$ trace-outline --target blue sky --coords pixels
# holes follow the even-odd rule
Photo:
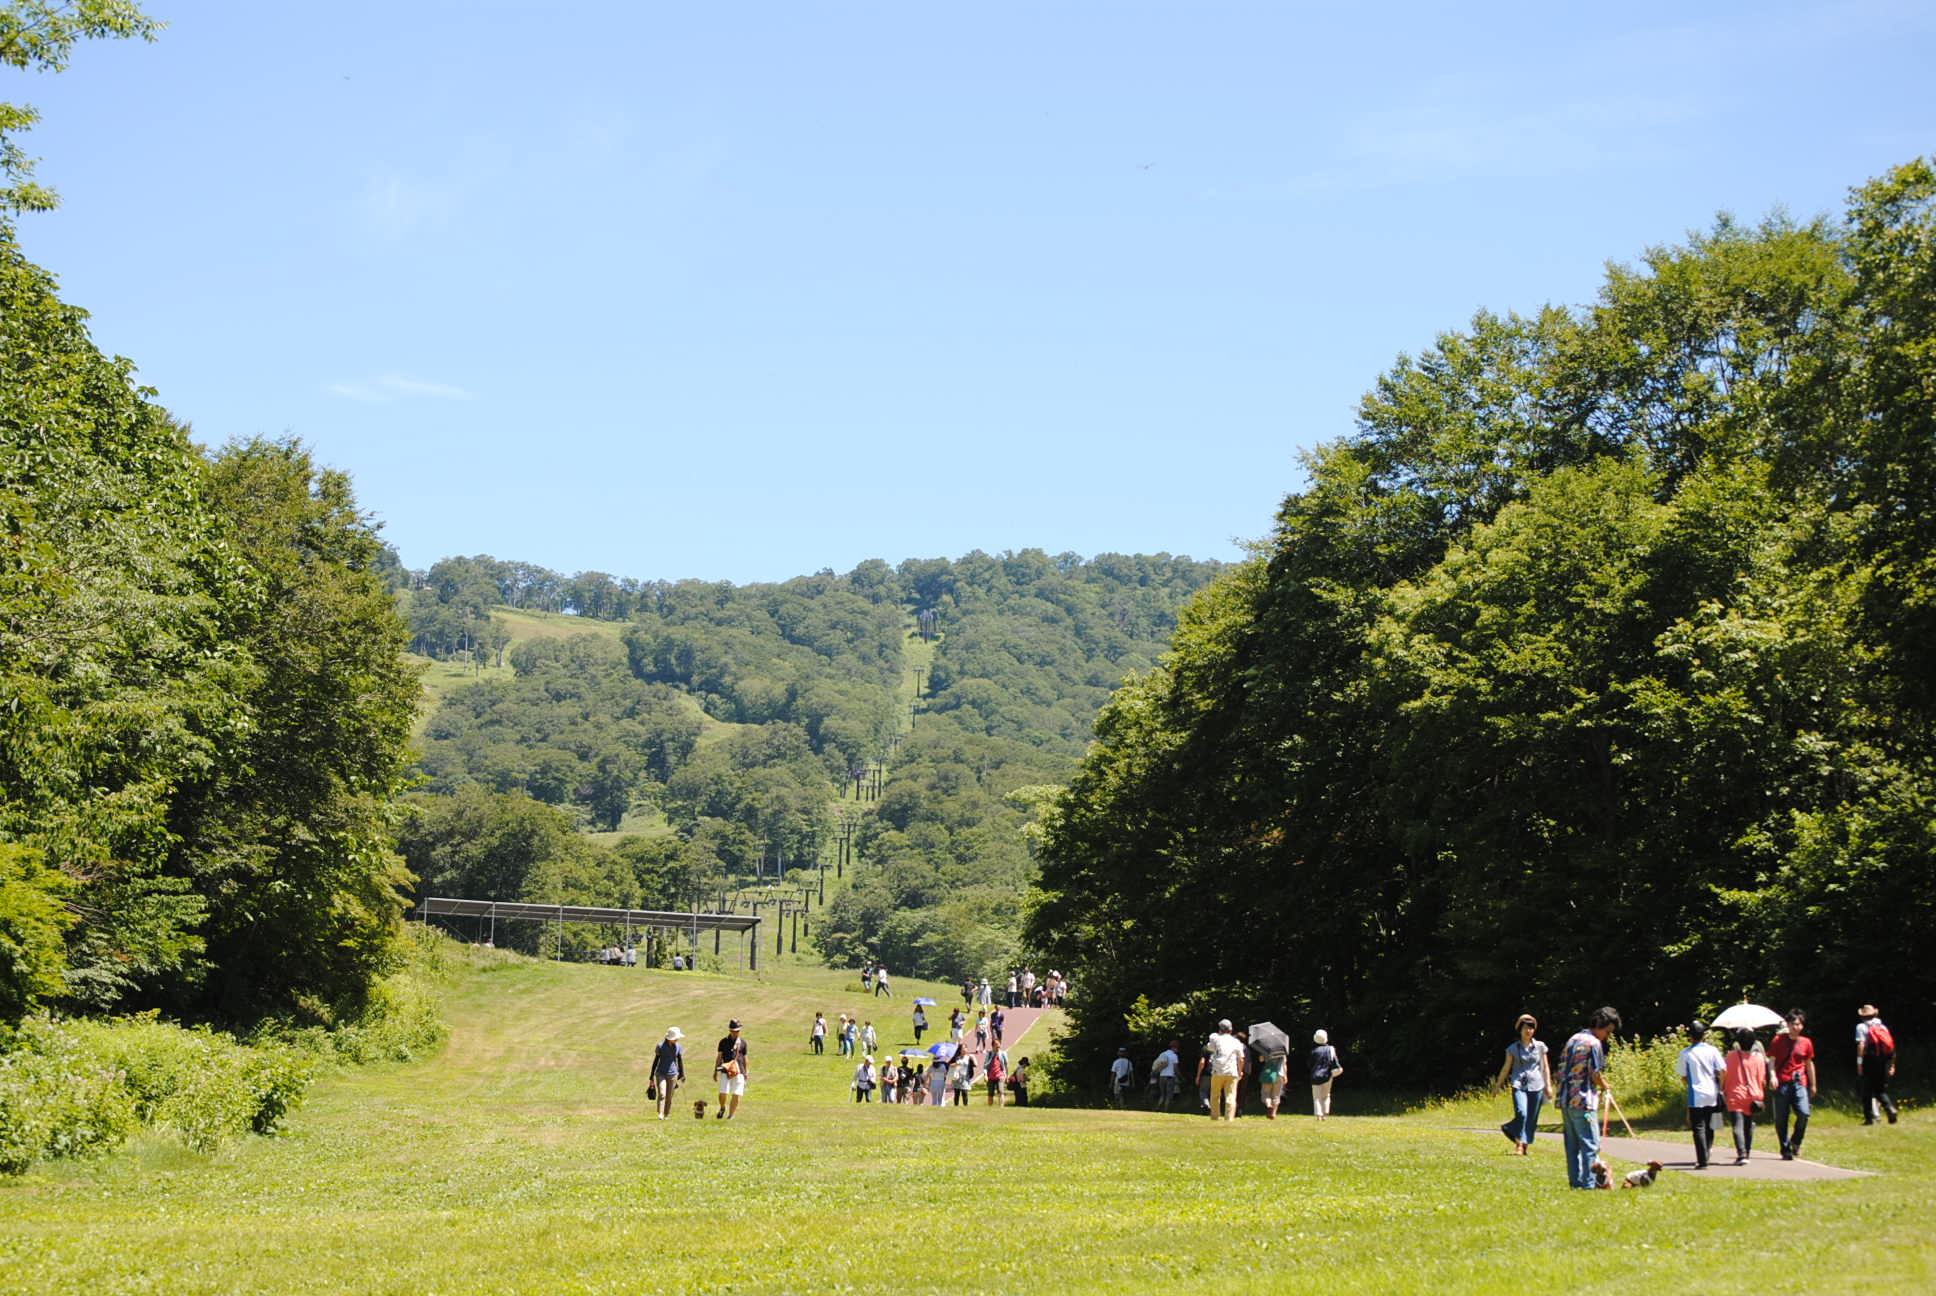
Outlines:
[[[35,103],[45,120],[25,141],[63,207],[22,221],[23,245],[203,442],[294,433],[346,472],[411,567],[467,552],[647,578],[774,579],[857,562],[1026,548],[1235,556],[1299,482],[1298,451],[1350,431],[1356,399],[1390,363],[1476,311],[1590,301],[1604,267],[1731,211],[1838,212],[1848,187],[1936,146],[1930,4],[1415,5],[755,2],[732,4],[331,3],[152,0],[160,42],[85,45],[58,77],[0,71],[0,97]]]

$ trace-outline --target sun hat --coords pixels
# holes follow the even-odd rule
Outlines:
[[[741,1021],[734,1019],[729,1022],[729,1031],[738,1031],[742,1029]]]
[[[1232,1022],[1228,1019],[1220,1019],[1218,1023],[1218,1029],[1222,1031],[1227,1032],[1232,1029]]]
[[[1328,1032],[1321,1028],[1314,1032],[1313,1039],[1314,1044],[1319,1045],[1324,1045],[1328,1043]]]
[[[1874,1004],[1864,1004],[1858,1010],[1858,1016],[1862,1018],[1869,1018],[1879,1016],[1879,1010]]]
[[[683,1033],[678,1026],[673,1026],[667,1030],[665,1037],[667,1040],[677,1041],[683,1038]]]

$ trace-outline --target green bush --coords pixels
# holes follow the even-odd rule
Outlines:
[[[59,1022],[39,1017],[24,1024],[15,1048],[0,1058],[0,1172],[20,1173],[36,1160],[82,1156],[112,1148],[143,1124],[170,1131],[190,1148],[208,1152],[245,1133],[270,1134],[304,1093],[316,1067],[314,1060],[284,1045],[247,1046],[207,1028],[183,1029],[149,1014],[132,1018]]]
[[[23,1022],[11,1050],[0,1056],[0,1173],[19,1174],[40,1158],[81,1157],[107,1151],[122,1142],[139,1123],[136,1105],[120,1074],[68,1030],[41,1017]]]
[[[1684,1102],[1684,1086],[1675,1068],[1679,1055],[1690,1043],[1683,1030],[1675,1030],[1650,1038],[1638,1038],[1630,1042],[1615,1038],[1609,1041],[1607,1072],[1609,1086],[1624,1109],[1634,1112],[1657,1109]]]
[[[355,1064],[416,1060],[440,1043],[448,1030],[440,1014],[437,985],[449,979],[455,961],[474,958],[477,953],[459,945],[437,930],[414,924],[406,929],[402,966],[376,983],[355,1013],[346,1016],[331,1027],[293,1027],[281,1022],[266,1023],[253,1038],[257,1044],[284,1045],[329,1059]]]

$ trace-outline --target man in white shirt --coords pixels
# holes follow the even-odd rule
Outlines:
[[[1133,1080],[1133,1066],[1129,1058],[1127,1048],[1119,1048],[1118,1053],[1110,1067],[1110,1093],[1112,1104],[1119,1109],[1123,1107],[1125,1096]]]
[[[1242,1074],[1245,1045],[1232,1034],[1232,1023],[1226,1019],[1219,1021],[1216,1031],[1209,1036],[1204,1057],[1199,1061],[1198,1078],[1200,1082],[1205,1067],[1210,1071],[1210,1113],[1213,1119],[1236,1120],[1237,1085]]]
[[[1178,1041],[1172,1040],[1166,1049],[1153,1060],[1151,1071],[1157,1082],[1159,1110],[1169,1111],[1177,1093],[1180,1056],[1178,1052]]]
[[[1725,1064],[1722,1054],[1713,1046],[1704,1042],[1706,1024],[1698,1020],[1690,1024],[1688,1033],[1692,1044],[1679,1055],[1675,1068],[1684,1081],[1689,1121],[1696,1155],[1696,1170],[1708,1167],[1714,1125],[1722,1109],[1721,1079]]]

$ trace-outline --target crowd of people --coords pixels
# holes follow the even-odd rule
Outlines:
[[[1730,1129],[1737,1167],[1750,1161],[1757,1125],[1770,1118],[1782,1159],[1799,1158],[1819,1087],[1814,1043],[1806,1034],[1806,1015],[1798,1008],[1783,1015],[1778,1033],[1765,1046],[1753,1028],[1692,1022],[1675,1068],[1683,1087],[1697,1170],[1709,1168],[1716,1134],[1724,1121]],[[818,1011],[809,1030],[808,1049],[821,1056],[832,1033],[840,1056],[858,1057],[849,1086],[855,1103],[965,1107],[978,1085],[988,1106],[1028,1105],[1029,1058],[1010,1059],[1005,1043],[1006,1009],[993,1003],[988,980],[964,983],[964,1008],[950,1009],[947,1041],[921,1048],[930,1000],[916,1000],[911,1016],[915,1046],[883,1054],[874,1021],[842,1012],[833,1025]],[[1554,1055],[1538,1037],[1539,1022],[1522,1013],[1490,1088],[1512,1094],[1512,1113],[1500,1127],[1516,1155],[1527,1155],[1538,1134],[1540,1114],[1550,1096],[1558,1111],[1570,1188],[1610,1187],[1613,1178],[1600,1154],[1609,1106],[1618,1107],[1607,1080],[1608,1042],[1621,1025],[1620,1013],[1609,1005],[1596,1010]],[[1193,1079],[1198,1109],[1215,1120],[1238,1120],[1245,1084],[1254,1082],[1266,1119],[1275,1120],[1294,1075],[1307,1077],[1315,1119],[1329,1118],[1333,1082],[1345,1071],[1338,1050],[1321,1027],[1300,1059],[1292,1056],[1289,1038],[1267,1022],[1240,1032],[1225,1018],[1199,1047]],[[1865,1124],[1899,1120],[1889,1089],[1896,1072],[1896,1041],[1874,1004],[1860,1008],[1853,1042]],[[717,1120],[735,1119],[748,1082],[748,1050],[740,1021],[732,1020],[712,1055]],[[687,1079],[683,1032],[674,1025],[653,1051],[650,1093],[661,1121],[672,1115],[675,1094]],[[1153,1110],[1172,1112],[1180,1095],[1185,1053],[1173,1038],[1145,1070]],[[1009,1008],[1066,994],[1068,984],[1055,973],[1039,981],[1024,968],[1010,977]],[[1107,1090],[1114,1107],[1125,1107],[1136,1086],[1137,1069],[1126,1046],[1108,1067]],[[866,983],[875,995],[885,993],[886,967],[867,968]],[[693,1115],[704,1118],[708,1103],[696,1100]]]
[[[1330,1116],[1332,1083],[1344,1070],[1338,1051],[1323,1028],[1314,1031],[1310,1050],[1301,1057],[1293,1057],[1289,1039],[1274,1030],[1239,1031],[1225,1018],[1199,1047],[1194,1077],[1197,1109],[1215,1119],[1235,1121],[1241,1113],[1245,1084],[1254,1083],[1267,1120],[1275,1120],[1294,1074],[1308,1076],[1314,1117],[1322,1121]],[[1183,1057],[1181,1041],[1172,1038],[1146,1070],[1149,1106],[1161,1112],[1173,1111],[1180,1092]],[[1124,1108],[1136,1086],[1137,1073],[1128,1048],[1121,1048],[1109,1068],[1106,1087],[1113,1106]]]
[[[1713,1028],[1698,1019],[1686,1028],[1690,1043],[1676,1059],[1676,1074],[1682,1082],[1697,1171],[1710,1167],[1715,1135],[1724,1119],[1731,1133],[1736,1167],[1751,1159],[1756,1128],[1765,1115],[1770,1118],[1782,1160],[1799,1158],[1819,1087],[1814,1043],[1806,1034],[1806,1014],[1795,1008],[1782,1016],[1778,1032],[1766,1047],[1752,1027]],[[1609,1107],[1618,1107],[1607,1080],[1607,1042],[1622,1022],[1616,1009],[1603,1006],[1563,1045],[1556,1073],[1534,1017],[1525,1013],[1515,1022],[1517,1038],[1508,1045],[1493,1088],[1510,1087],[1515,1110],[1500,1129],[1523,1156],[1536,1138],[1539,1112],[1550,1093],[1560,1113],[1569,1187],[1583,1189],[1609,1186],[1612,1179],[1599,1153]],[[1895,1041],[1874,1004],[1859,1009],[1855,1037],[1855,1058],[1865,1124],[1874,1124],[1880,1114],[1894,1124],[1898,1111],[1887,1090],[1895,1072]],[[1727,1046],[1726,1053],[1708,1038],[1713,1033]]]

